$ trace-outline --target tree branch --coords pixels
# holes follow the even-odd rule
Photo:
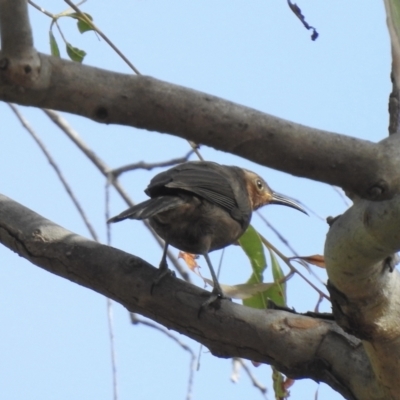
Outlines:
[[[51,110],[43,110],[46,115],[60,128],[62,132],[66,134],[73,142],[88,158],[108,180],[111,186],[113,186],[117,192],[124,200],[129,207],[133,207],[134,203],[125,191],[117,177],[114,177],[111,168],[109,168],[105,162],[91,150],[78,134],[61,115]],[[178,260],[169,249],[168,251],[168,258],[174,266],[182,278],[190,282],[190,277],[186,269],[181,267]],[[143,223],[155,239],[161,248],[164,248],[164,242],[154,231],[149,224],[147,220],[142,220]]]
[[[0,242],[34,264],[71,281],[96,291],[122,304],[130,311],[146,316],[207,346],[214,355],[221,357],[240,357],[273,365],[291,378],[308,378],[325,382],[348,399],[380,399],[381,389],[377,385],[364,350],[359,340],[343,332],[334,322],[275,310],[256,310],[226,301],[221,301],[219,309],[206,309],[199,318],[197,313],[208,292],[175,278],[167,278],[150,294],[150,287],[157,274],[157,270],[139,258],[110,247],[98,244],[68,231],[4,196],[0,196]]]
[[[400,196],[398,195],[389,201],[381,202],[371,202],[360,200],[333,223],[327,237],[325,248],[326,266],[330,282],[330,289],[335,317],[339,324],[349,332],[362,339],[376,375],[388,392],[386,398],[398,399],[400,391],[399,371],[400,347],[400,275],[397,270],[391,272],[394,262],[394,253],[400,250],[400,233],[398,228],[400,223]]]
[[[41,72],[39,58],[36,51],[33,46],[33,37],[29,19],[27,1],[25,0],[0,0],[0,34],[1,40],[0,67],[2,79],[12,84],[17,84],[26,87],[35,87],[38,78]]]
[[[391,197],[400,185],[394,162],[387,154],[388,146],[311,128],[285,120],[206,94],[144,76],[133,76],[115,73],[47,56],[41,54],[41,82],[46,84],[39,88],[22,90],[4,80],[4,71],[0,71],[0,99],[21,104],[65,111],[90,118],[102,123],[127,125],[149,130],[168,133],[238,155],[261,164],[298,176],[305,177],[339,186],[362,197],[378,200]]]
[[[27,0],[0,0],[0,21],[1,43],[2,52],[12,57],[18,57],[31,51],[33,47],[33,38],[28,13]]]

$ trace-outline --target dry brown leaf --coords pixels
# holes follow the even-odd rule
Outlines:
[[[313,31],[311,38],[314,41],[318,38],[319,34],[315,28],[307,23],[303,14],[300,8],[297,4],[293,3],[289,0],[287,0],[289,6],[292,11],[302,23],[306,29],[311,30]]]
[[[321,268],[325,268],[326,267],[325,263],[324,256],[316,254],[317,255],[305,256],[291,257],[290,260],[302,260],[310,264],[317,266]]]
[[[191,270],[194,272],[199,268],[199,264],[198,266],[196,259],[199,257],[197,255],[180,251],[178,255],[178,258],[182,258],[186,264],[189,268]]]
[[[295,382],[295,380],[287,377],[286,378],[282,385],[284,390],[287,391]]]

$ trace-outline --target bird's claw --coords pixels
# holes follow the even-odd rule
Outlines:
[[[157,276],[152,283],[150,290],[150,294],[152,295],[155,287],[156,286],[167,276],[171,276],[174,277],[175,275],[174,271],[172,271],[165,265],[160,265],[160,267],[158,271],[158,275]]]
[[[231,301],[231,298],[224,295],[222,291],[218,292],[220,291],[213,290],[210,295],[208,299],[202,303],[199,309],[198,313],[198,317],[200,317],[201,313],[207,308],[210,306],[214,306],[215,308],[219,308],[219,303],[217,303],[221,300],[227,300]]]

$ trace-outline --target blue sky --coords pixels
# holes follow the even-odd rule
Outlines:
[[[390,91],[390,49],[382,2],[364,2],[361,8],[356,1],[297,1],[308,21],[321,35],[315,43],[310,40],[310,35],[290,11],[285,1],[172,1],[168,2],[136,0],[111,3],[89,1],[82,8],[93,16],[95,22],[143,74],[215,95],[302,124],[377,142],[387,136],[388,115],[387,104]],[[0,246],[0,320],[0,385],[5,399],[112,399],[112,389],[106,299],[102,296],[37,268]],[[185,399],[190,356],[165,336],[144,326],[132,326],[124,307],[113,304],[119,399]],[[0,104],[0,163],[4,172],[0,178],[1,192],[66,228],[85,236],[89,235],[72,204],[40,151],[6,104]],[[284,207],[266,207],[261,211],[301,255],[322,253],[327,227],[324,218],[344,212],[345,201],[329,186],[275,171],[203,146],[201,150],[205,159],[252,169],[264,177],[273,189],[298,199],[316,212],[308,218]],[[189,149],[186,142],[168,135],[125,127],[101,125],[72,115],[64,115],[94,151],[112,167],[144,160],[150,162],[179,157]],[[38,109],[21,107],[21,111],[44,141],[66,175],[102,240],[106,241],[104,179],[78,150]],[[244,373],[237,384],[230,382],[231,361],[216,358],[203,348],[200,369],[194,376],[193,399],[262,398]],[[73,19],[60,21],[64,33],[72,44],[87,51],[86,64],[130,74],[130,70],[107,45],[92,33],[78,34]],[[113,227],[112,244],[157,265],[161,257],[161,250],[139,222],[124,222]],[[248,262],[238,247],[226,249],[220,282],[231,284],[244,282],[250,274]],[[313,309],[319,296],[295,276],[288,284],[288,305],[302,311]],[[136,202],[146,199],[143,189],[156,171],[136,171],[121,178],[122,182]],[[48,34],[50,19],[31,8],[35,45],[40,52],[49,53]],[[298,381],[291,389],[293,400],[312,398],[319,385],[309,381]],[[289,251],[258,217],[254,215],[253,224],[288,256]],[[256,377],[269,387],[268,399],[272,399],[269,366],[251,369]],[[64,1],[44,0],[37,4],[54,13],[65,10]],[[342,398],[324,385],[319,386],[319,398],[326,400]],[[120,212],[126,205],[112,192],[112,215]],[[184,337],[179,337],[198,354],[200,346]],[[211,254],[215,264],[219,262],[220,252]],[[325,281],[325,271],[317,269],[317,274]],[[208,268],[201,259],[204,274]],[[329,311],[329,305],[325,303],[322,310]]]

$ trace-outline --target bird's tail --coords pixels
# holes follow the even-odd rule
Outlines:
[[[149,218],[161,212],[169,210],[185,203],[184,199],[174,196],[162,196],[153,198],[136,205],[128,209],[116,216],[108,220],[107,223],[113,223],[121,221],[127,219],[134,219],[141,220]]]

